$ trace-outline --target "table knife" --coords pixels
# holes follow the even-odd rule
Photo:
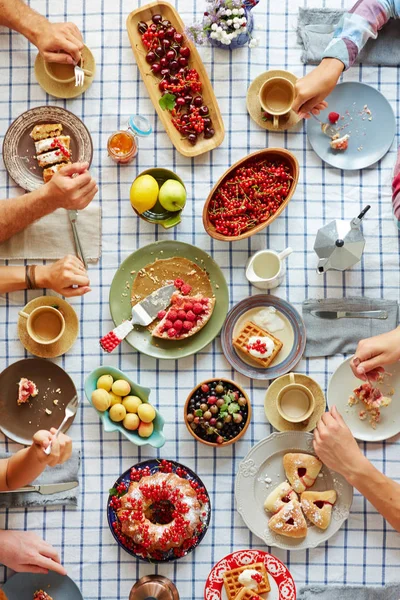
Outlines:
[[[132,314],[131,319],[123,322],[120,325],[100,339],[100,346],[107,352],[112,352],[133,329],[134,323],[145,327],[155,320],[159,312],[166,309],[170,304],[173,293],[177,291],[174,285],[170,284],[155,291],[140,302],[136,304],[132,307]]]
[[[74,238],[76,254],[82,261],[86,270],[88,268],[79,237],[76,224],[77,223],[78,211],[76,210],[68,210],[68,214],[72,229]]]
[[[79,485],[79,481],[74,481],[70,482],[51,484],[45,484],[31,485],[23,487],[18,489],[6,491],[0,491],[0,494],[7,493],[35,492],[37,492],[43,495],[49,495],[73,489]]]
[[[388,312],[381,310],[359,311],[333,311],[317,310],[313,310],[309,312],[314,316],[330,320],[344,318],[360,318],[377,319],[386,320],[388,317]]]

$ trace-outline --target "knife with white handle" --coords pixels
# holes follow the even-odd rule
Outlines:
[[[5,491],[0,491],[0,494],[9,493],[35,492],[37,492],[43,495],[49,495],[66,491],[73,489],[79,485],[79,481],[71,481],[73,482],[50,484],[45,484],[31,485],[27,486],[17,489]]]
[[[388,317],[388,313],[382,310],[360,311],[331,311],[317,310],[313,310],[309,312],[314,316],[326,319],[354,318],[360,318],[375,319],[386,320]]]

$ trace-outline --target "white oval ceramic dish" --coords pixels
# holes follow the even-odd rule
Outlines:
[[[283,464],[283,456],[290,452],[303,452],[314,455],[312,441],[314,435],[304,432],[292,432],[274,433],[254,446],[240,464],[235,483],[235,494],[238,511],[245,523],[252,533],[262,539],[265,544],[287,550],[303,550],[316,547],[326,541],[338,531],[348,517],[353,499],[353,489],[342,476],[323,466],[320,475],[311,490],[323,490],[334,489],[337,493],[337,501],[333,509],[331,522],[328,528],[323,531],[314,526],[309,526],[307,536],[302,539],[295,539],[276,534],[269,529],[268,522],[271,515],[265,512],[263,506],[265,499],[274,488],[286,480]],[[265,479],[272,480],[266,485]]]

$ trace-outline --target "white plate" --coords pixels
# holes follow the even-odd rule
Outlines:
[[[283,456],[290,452],[303,452],[314,455],[312,441],[314,436],[308,432],[292,432],[274,433],[253,447],[240,465],[235,484],[235,494],[237,505],[237,509],[249,529],[269,546],[273,546],[288,550],[302,550],[315,547],[326,541],[339,530],[343,523],[348,518],[353,498],[353,489],[342,476],[323,466],[320,475],[311,490],[323,490],[334,489],[337,493],[337,501],[333,508],[331,523],[327,529],[323,531],[314,526],[309,526],[307,536],[300,540],[287,537],[272,532],[267,525],[271,515],[265,512],[263,506],[265,500],[271,491],[286,479],[283,464]],[[267,486],[265,482],[265,478],[271,478],[271,483]]]
[[[392,402],[388,407],[381,409],[381,420],[374,431],[367,419],[363,421],[359,419],[359,412],[363,406],[360,402],[352,407],[348,406],[348,399],[355,388],[363,383],[353,375],[350,365],[351,356],[341,364],[336,370],[330,379],[328,387],[327,398],[329,407],[335,405],[352,432],[356,439],[369,442],[381,441],[392,437],[400,432],[400,413],[398,403],[400,388],[400,362],[387,367],[387,371],[393,376],[386,378],[387,383],[377,385],[382,391],[383,395],[389,388],[393,387],[396,391],[393,397]]]

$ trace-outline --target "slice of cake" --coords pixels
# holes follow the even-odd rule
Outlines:
[[[35,143],[35,150],[37,155],[47,152],[54,149],[63,149],[69,152],[70,144],[70,140],[71,140],[70,136],[58,136],[58,137],[42,139],[36,142]]]
[[[62,124],[41,124],[35,126],[29,136],[35,141],[45,139],[51,137],[53,138],[61,135],[63,128]]]
[[[33,381],[29,380],[26,378],[21,378],[18,384],[19,388],[18,391],[18,395],[17,404],[19,405],[24,404],[28,402],[30,397],[35,397],[38,393],[38,389],[36,385]]]
[[[348,146],[348,141],[350,136],[347,134],[341,137],[340,138],[338,133],[337,136],[333,137],[330,143],[331,148],[335,150],[343,151],[347,150]]]
[[[41,168],[45,168],[55,164],[69,161],[70,155],[69,151],[64,153],[61,149],[57,149],[52,151],[41,154],[37,158],[38,163]]]
[[[251,321],[247,321],[244,325],[237,337],[233,339],[233,344],[235,348],[246,354],[266,369],[272,363],[283,347],[283,343],[277,338]]]
[[[210,298],[204,297],[201,293],[194,296],[186,296],[176,292],[171,299],[171,308],[167,311],[161,311],[158,316],[161,320],[152,332],[152,337],[176,340],[180,340],[194,335],[204,327],[211,317],[215,306],[215,298]]]
[[[53,600],[53,598],[48,594],[42,590],[39,590],[34,593],[33,600]]]
[[[54,174],[64,167],[68,164],[71,164],[71,161],[68,161],[60,163],[53,165],[43,170],[43,179],[45,183],[46,183],[51,180]]]

